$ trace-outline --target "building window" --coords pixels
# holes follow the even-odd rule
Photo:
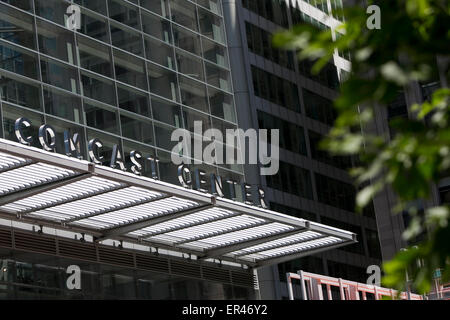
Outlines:
[[[295,69],[294,68],[294,53],[291,51],[281,50],[272,46],[272,34],[246,21],[246,26],[247,42],[249,50],[254,53],[282,66],[291,70]]]
[[[106,15],[107,10],[106,9],[106,4],[105,0],[75,0],[74,2],[77,4],[96,12]]]
[[[71,64],[76,64],[75,55],[75,46],[74,33],[68,31],[63,28],[57,27],[50,23],[37,19],[36,23],[37,27],[39,46],[40,52],[61,60],[65,61]]]
[[[109,32],[108,32],[106,19],[96,14],[91,12],[87,12],[86,10],[82,9],[81,20],[81,28],[79,32],[103,42],[110,43],[109,36]]]
[[[38,62],[37,55],[27,50],[23,49],[19,47],[0,40],[0,68],[8,71],[28,77],[34,79],[38,79]]]
[[[242,0],[243,7],[263,17],[268,20],[285,28],[289,28],[288,17],[288,9],[285,0]]]
[[[123,82],[130,85],[144,90],[148,90],[148,89],[145,71],[145,64],[144,60],[133,56],[131,56],[118,50],[114,50],[114,60],[116,80]]]
[[[139,16],[137,7],[120,0],[108,0],[109,14],[110,18],[115,20],[128,26],[138,29],[140,28]]]
[[[339,88],[339,80],[336,66],[328,62],[321,70],[318,74],[312,74],[311,70],[315,62],[307,59],[298,61],[299,68],[299,72],[304,76],[311,80],[315,81],[331,89],[335,90]]]
[[[65,27],[65,19],[67,7],[71,4],[65,1],[55,0],[34,0],[36,14],[40,16],[45,19],[49,20]]]
[[[321,96],[306,89],[302,89],[304,103],[306,115],[310,118],[321,122],[329,126],[332,126],[337,116],[336,112],[333,106],[333,102],[332,101]]]
[[[80,65],[83,68],[88,70],[108,77],[112,77],[111,64],[111,56],[109,47],[98,42],[82,36],[78,36],[77,38],[79,55]]]
[[[74,93],[79,93],[79,86],[78,73],[76,69],[71,67],[68,65],[49,58],[41,57],[41,62],[42,80],[46,83],[60,88]]]
[[[313,199],[311,179],[310,171],[303,168],[292,165],[281,161],[280,164],[280,168],[279,172],[275,175],[266,177],[267,185],[268,187],[276,189],[280,191],[290,193],[302,197],[309,199]]]
[[[219,17],[201,8],[198,9],[199,14],[199,18],[200,30],[203,35],[217,42],[225,44],[225,37],[223,24],[223,20]]]
[[[267,113],[258,110],[258,116],[259,128],[262,129],[272,130],[276,129],[280,130],[280,147],[295,153],[307,156],[306,142],[303,128],[292,123],[273,116]],[[270,134],[268,143],[270,143]]]
[[[320,148],[320,143],[325,137],[320,134],[310,130],[308,132],[311,153],[311,157],[316,160],[341,169],[346,170],[352,167],[352,162],[351,157],[345,156],[333,156],[326,151]]]
[[[44,97],[45,109],[46,113],[66,119],[75,122],[79,123],[83,123],[81,111],[81,99],[77,96],[61,90],[58,90],[44,86]]]
[[[137,55],[143,55],[143,46],[142,35],[136,31],[132,29],[118,24],[111,21],[111,34],[112,44],[117,47],[124,50]]]
[[[300,113],[300,106],[297,85],[293,83],[254,66],[252,66],[252,74],[254,90],[255,95],[261,98],[289,109]]]
[[[113,82],[107,79],[82,71],[81,74],[81,78],[83,90],[83,95],[90,98],[112,105],[116,105],[116,97],[115,90]]]
[[[352,212],[356,211],[355,210],[355,204],[356,190],[354,186],[350,184],[316,173],[315,174],[316,186],[316,190],[318,197],[318,201],[331,206]]]
[[[171,0],[170,2],[171,16],[171,20],[181,25],[194,31],[198,31],[197,18],[197,14],[195,5],[187,1],[183,0]]]
[[[143,31],[148,34],[154,37],[167,43],[172,43],[172,34],[171,25],[169,21],[156,15],[143,11],[141,15],[142,17],[142,21]]]
[[[122,85],[117,86],[118,93],[118,97],[119,107],[125,110],[139,114],[145,116],[150,116],[149,109],[149,102],[148,95],[141,92],[135,89]]]
[[[369,252],[368,252],[370,257],[381,260],[382,258],[380,244],[377,231],[369,229],[365,229],[365,232],[367,244]]]
[[[34,21],[33,17],[17,10],[8,7],[0,3],[0,27],[2,28],[2,32],[0,34],[0,38],[23,46],[32,49],[36,48],[35,42],[34,27]],[[15,5],[22,8],[22,7],[18,1],[12,1],[14,6]]]
[[[2,100],[13,103],[33,109],[37,110],[41,110],[41,102],[40,85],[33,82],[10,75],[5,75],[0,72],[0,95]]]
[[[92,101],[84,100],[84,108],[86,123],[88,126],[115,134],[119,134],[119,126],[118,122],[117,111],[113,108]]]
[[[133,114],[129,113],[122,112],[120,117],[121,121],[122,135],[127,138],[147,144],[153,144],[153,127],[152,123],[149,119],[143,118]]]
[[[148,59],[158,64],[171,69],[175,70],[175,66],[174,51],[173,47],[165,43],[147,36],[144,36],[145,51],[147,59]]]

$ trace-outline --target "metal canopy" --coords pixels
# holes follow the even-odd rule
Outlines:
[[[0,138],[0,215],[12,220],[17,220],[90,234],[98,241],[113,239],[122,240],[194,255],[199,259],[216,259],[234,262],[254,267],[270,265],[356,242],[356,235],[350,232],[222,198],[114,169],[5,140]]]

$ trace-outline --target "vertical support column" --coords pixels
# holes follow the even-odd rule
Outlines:
[[[356,300],[360,300],[359,289],[358,291],[358,286],[357,284],[354,288],[355,292],[354,290],[354,299]]]
[[[339,283],[340,292],[341,300],[346,300],[345,296],[344,289],[342,282],[342,279],[340,278],[338,279]]]
[[[327,291],[328,300],[333,300],[332,297],[331,286],[328,284],[326,285]]]
[[[294,300],[293,287],[291,278],[290,273],[288,273],[286,274],[287,282],[287,286],[288,290],[289,300]]]
[[[366,292],[364,291],[362,291],[362,300],[367,300]]]
[[[298,273],[300,276],[301,291],[303,300],[308,300],[308,297],[306,291],[306,286],[303,272],[301,269]]]
[[[375,300],[379,300],[378,290],[377,286],[374,286],[374,290]]]
[[[323,295],[322,286],[320,280],[321,279],[317,279],[311,278],[310,283],[311,288],[311,292],[312,300],[323,300]]]

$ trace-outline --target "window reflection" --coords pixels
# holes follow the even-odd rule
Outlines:
[[[228,67],[227,54],[226,48],[212,41],[205,38],[202,38],[203,54],[204,58],[214,63],[224,67]]]
[[[206,90],[206,86],[202,83],[191,80],[181,75],[179,78],[180,83],[181,99],[183,104],[200,110],[208,113],[208,104]]]
[[[178,71],[186,75],[199,80],[204,80],[204,75],[203,64],[201,60],[193,55],[187,53],[180,50],[176,50],[176,58]]]
[[[171,69],[175,69],[174,56],[174,51],[173,47],[166,44],[150,37],[145,36],[144,38],[146,51],[146,58],[158,64],[162,65]]]
[[[151,101],[153,114],[153,118],[158,121],[160,121],[176,127],[181,127],[181,115],[180,106],[155,97],[152,97]]]
[[[198,30],[197,23],[196,13],[196,9],[195,5],[188,2],[184,0],[170,0],[171,14],[171,20],[190,29],[196,31]]]
[[[225,43],[225,39],[223,27],[223,22],[222,18],[220,18],[212,14],[201,8],[199,8],[199,20],[201,32],[204,35],[216,41],[221,43]]]
[[[188,131],[194,132],[194,121],[198,121],[202,122],[202,126],[204,131],[205,131],[211,128],[211,120],[209,115],[192,110],[189,108],[183,107],[183,113],[184,125],[185,129],[190,130]]]
[[[168,17],[169,15],[169,11],[168,0],[157,0],[159,1],[151,0],[141,0],[140,2],[141,6],[164,17]]]
[[[96,39],[104,42],[109,43],[109,39],[106,21],[105,19],[97,15],[82,9],[81,22],[81,29],[78,31],[81,33]]]
[[[146,90],[148,89],[147,84],[145,73],[145,65],[144,60],[129,55],[114,49],[114,58],[116,79],[119,81],[124,82],[130,85]]]
[[[106,4],[105,0],[74,0],[75,3],[80,5],[84,7],[99,13],[106,15]]]
[[[72,92],[79,93],[78,78],[76,69],[69,66],[48,58],[41,57],[41,62],[42,80],[47,83]]]
[[[70,63],[74,64],[75,45],[74,40],[74,34],[61,28],[55,26],[51,24],[38,19],[37,22],[37,27],[39,44],[39,48],[40,52]]]
[[[93,101],[84,100],[84,109],[86,120],[86,124],[91,127],[106,131],[115,134],[119,134],[119,128],[117,118],[117,112],[113,108],[102,105]]]
[[[221,13],[222,13],[220,0],[197,0],[197,3],[202,6],[208,9],[217,14],[221,15]]]
[[[51,88],[44,87],[44,95],[45,111],[50,114],[70,120],[78,123],[82,121],[81,118],[81,99],[74,95],[69,94],[69,93]]]
[[[19,47],[11,45],[5,42],[0,41],[0,68],[5,70],[25,76],[30,78],[37,79],[38,77],[38,68],[37,55],[30,52]]]
[[[81,36],[78,36],[77,43],[78,41],[78,46],[80,65],[83,68],[103,75],[108,77],[112,77],[111,68],[111,63],[110,52],[108,47],[97,42]]]
[[[131,29],[126,28],[115,23],[111,22],[111,32],[112,44],[117,47],[130,52],[137,55],[143,55],[143,47],[141,34]]]
[[[154,122],[155,134],[155,140],[156,146],[166,150],[171,150],[179,143],[171,141],[171,136],[174,129],[172,126],[170,126]],[[176,168],[174,171],[174,175],[176,175]],[[172,167],[173,166],[174,166],[171,160]],[[161,169],[161,174],[164,174],[163,173]],[[159,150],[158,153],[159,155]]]
[[[147,119],[142,118],[130,113],[121,113],[120,117],[121,121],[122,135],[127,138],[149,144],[153,143],[153,127],[151,121]]]
[[[207,80],[208,84],[212,85],[226,91],[231,92],[231,77],[230,72],[226,70],[209,63],[205,64]]]
[[[111,18],[128,26],[135,28],[139,28],[139,17],[137,7],[131,5],[119,0],[108,0],[109,14],[110,18]]]
[[[149,116],[149,103],[147,94],[142,93],[129,87],[121,85],[117,86],[118,91],[119,107],[125,110],[129,111],[145,116]]]
[[[41,101],[40,86],[31,81],[27,81],[11,75],[7,75],[0,73],[0,93],[2,101],[6,101],[34,109],[41,109]]]
[[[208,87],[209,100],[210,104],[211,110],[212,115],[219,117],[231,122],[236,122],[235,107],[234,109],[233,98],[231,95],[227,94],[220,90],[210,87]]]
[[[171,71],[157,66],[153,64],[149,63],[147,68],[148,72],[150,87],[151,92],[169,99],[174,100],[178,100],[178,92],[177,78],[175,73]]]
[[[171,37],[171,27],[169,21],[150,13],[143,11],[142,14],[142,19],[143,31],[148,34],[165,42],[170,43],[172,42]]]
[[[8,7],[0,3],[0,28],[2,28],[2,32],[0,34],[0,38],[13,42],[32,49],[36,48],[35,44],[34,25],[33,17]]]
[[[194,54],[199,55],[201,54],[200,40],[199,36],[181,27],[173,25],[173,27],[174,41],[175,45],[184,50]]]
[[[4,2],[10,4],[19,8],[26,11],[31,11],[32,9],[32,0],[1,0],[1,2]]]
[[[36,14],[46,19],[54,22],[61,25],[65,26],[65,18],[67,17],[66,12],[67,8],[70,4],[63,1],[57,0],[35,0],[35,8]]]
[[[108,104],[115,105],[115,93],[114,86],[113,82],[104,78],[82,71],[81,74],[81,78],[83,91],[83,95],[90,98],[103,102]]]

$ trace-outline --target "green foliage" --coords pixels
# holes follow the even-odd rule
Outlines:
[[[438,78],[437,57],[450,57],[450,3],[445,0],[391,0],[375,2],[381,8],[381,29],[369,30],[366,26],[368,15],[365,8],[357,6],[344,8],[345,22],[334,31],[342,34],[333,41],[330,30],[320,32],[309,25],[300,25],[274,36],[274,45],[297,51],[299,59],[310,59],[315,61],[312,71],[316,73],[333,57],[336,49],[349,51],[352,58],[352,71],[347,80],[341,84],[340,95],[335,101],[338,117],[327,138],[321,145],[334,155],[359,155],[363,163],[361,167],[352,169],[351,173],[358,184],[369,185],[360,191],[357,197],[357,206],[361,208],[368,204],[378,192],[390,186],[397,196],[398,202],[394,213],[407,210],[412,220],[403,237],[410,241],[427,230],[427,238],[418,245],[398,254],[395,259],[385,264],[384,284],[404,290],[406,271],[414,280],[413,287],[421,293],[428,292],[435,269],[442,268],[443,281],[450,281],[450,247],[449,208],[445,206],[426,209],[423,215],[418,214],[418,209],[414,205],[417,201],[430,199],[432,186],[438,182],[444,172],[450,172],[450,90],[445,88],[434,91],[431,100],[419,105],[414,105],[410,119],[397,119],[389,123],[396,133],[394,137],[377,136],[370,128],[374,115],[396,98],[400,92],[412,84]],[[445,70],[445,74],[440,76],[448,82],[450,78],[449,70]],[[416,266],[418,258],[425,263],[420,267]]]

